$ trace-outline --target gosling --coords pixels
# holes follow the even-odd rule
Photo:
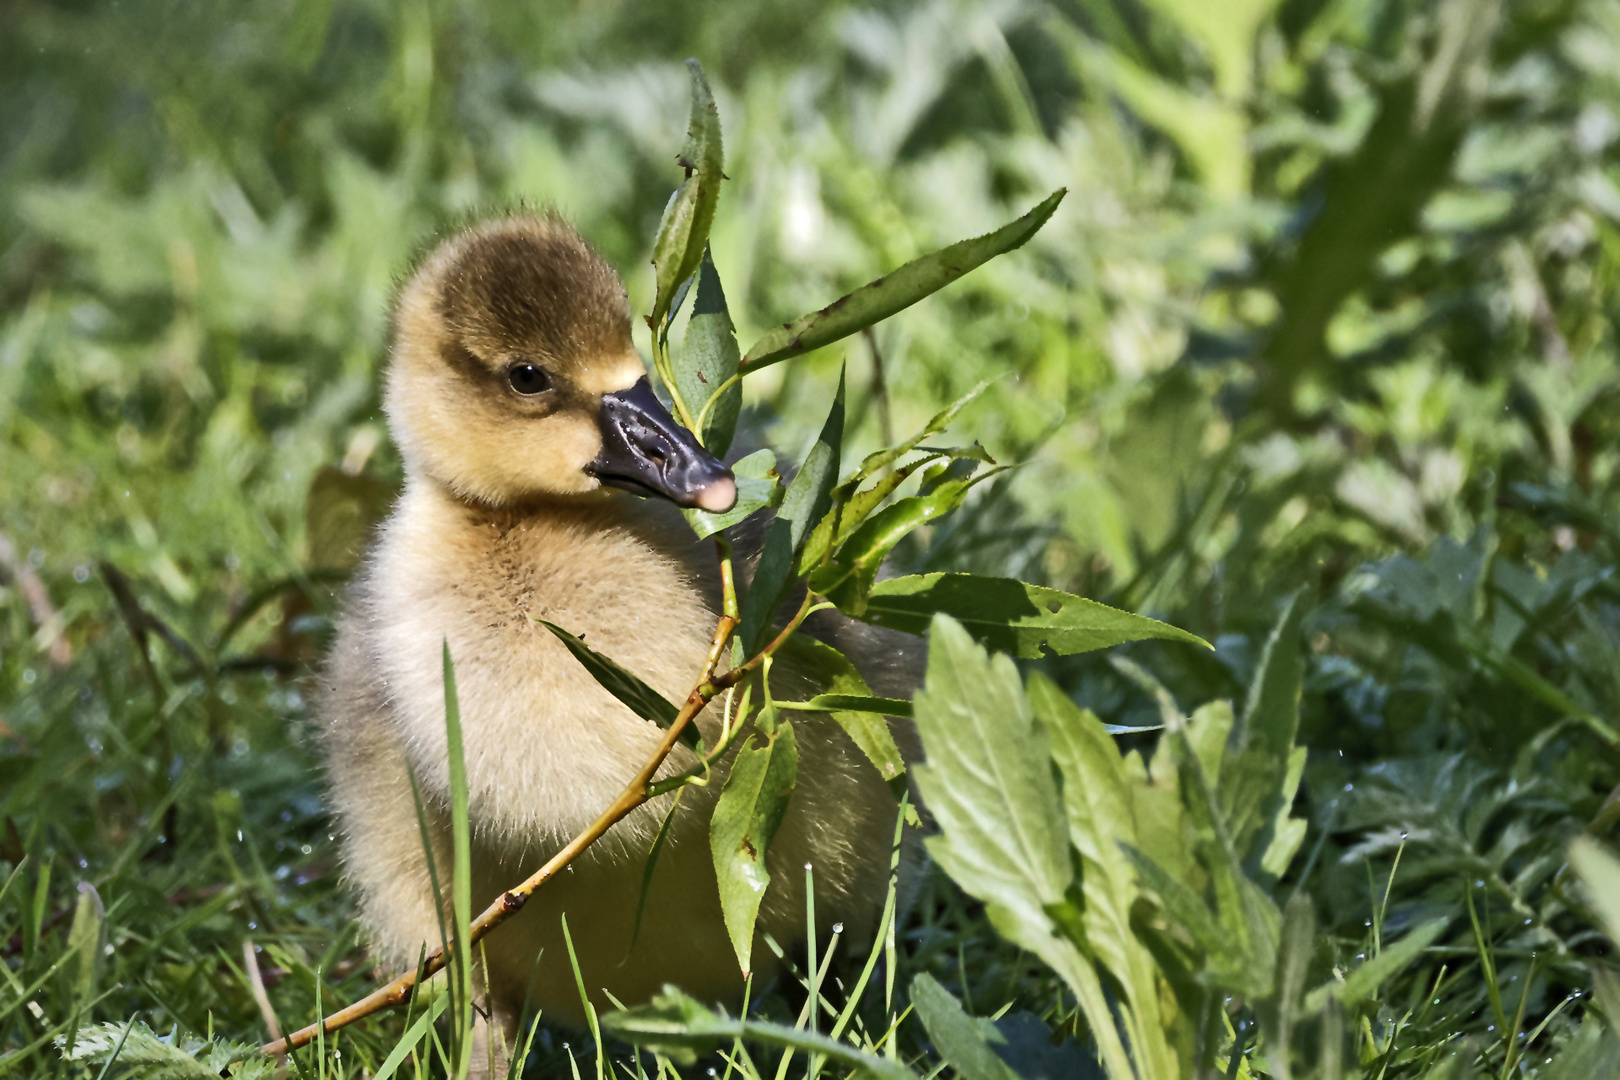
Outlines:
[[[556,217],[517,215],[478,226],[439,244],[398,296],[383,407],[405,465],[405,488],[350,589],[320,684],[320,736],[347,877],[378,959],[404,969],[442,939],[428,850],[447,900],[452,861],[441,648],[447,641],[456,671],[469,798],[474,913],[525,877],[589,824],[650,755],[662,732],[611,697],[537,620],[564,626],[677,702],[684,699],[704,664],[721,603],[714,545],[696,540],[677,507],[724,511],[735,503],[734,477],[657,402],[633,344],[627,295],[615,270]],[[646,1001],[668,982],[703,1000],[737,1006],[744,982],[723,922],[706,832],[720,783],[685,791],[649,888],[641,932],[633,933],[646,858],[670,800],[656,800],[619,823],[485,941],[480,982],[492,1018],[510,1046],[525,1004],[569,1025],[585,1021],[562,933],[565,915],[585,988],[595,1008]],[[762,903],[753,953],[755,982],[773,977],[780,963],[761,935],[790,950],[806,934],[803,870],[812,865],[819,942],[840,922],[847,942],[871,939],[885,894],[897,804],[884,780],[830,717],[802,713],[794,719],[800,756],[797,790],[766,860],[774,880]],[[868,634],[867,678],[879,694],[909,694],[913,668]],[[772,691],[785,699],[795,684],[786,665],[776,665]],[[678,746],[660,775],[690,768],[697,759]],[[711,741],[720,724],[718,701],[696,719]],[[907,727],[893,725],[902,748],[915,745]]]

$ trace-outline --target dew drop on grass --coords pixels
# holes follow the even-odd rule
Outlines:
[[[833,925],[832,932],[835,935],[840,935],[844,929],[844,925],[841,921]]]

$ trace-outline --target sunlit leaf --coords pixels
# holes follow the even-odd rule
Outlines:
[[[1387,944],[1377,953],[1339,979],[1327,983],[1311,991],[1304,1000],[1302,1010],[1307,1016],[1319,1011],[1330,997],[1350,1006],[1371,998],[1383,983],[1413,962],[1428,948],[1445,929],[1449,922],[1448,918],[1440,917],[1421,924],[1395,943]]]
[[[674,361],[674,374],[680,394],[698,427],[699,441],[716,456],[724,456],[731,444],[741,408],[741,381],[731,381],[740,364],[740,352],[719,276],[706,249],[698,270],[697,292],[682,349]]]
[[[1111,1016],[1098,973],[1074,942],[1060,931],[1050,912],[1065,906],[1073,876],[1067,831],[1045,734],[1036,726],[1014,662],[1006,655],[989,656],[960,623],[942,613],[932,619],[926,686],[914,698],[915,719],[927,761],[912,769],[920,791],[941,832],[926,843],[939,866],[966,891],[985,903],[993,925],[1004,937],[1041,958],[1067,981],[1092,1021]],[[1115,1076],[1136,1075],[1113,1022],[1095,1023],[1100,1058]]]
[[[883,320],[935,292],[995,256],[1021,246],[1045,224],[1067,191],[1059,189],[1022,217],[986,235],[965,240],[920,257],[842,297],[826,307],[800,317],[766,334],[750,348],[742,363],[744,372],[753,371],[824,346]]]
[[[699,509],[686,509],[684,514],[699,538],[706,537],[735,525],[760,510],[777,507],[783,499],[784,489],[777,471],[775,454],[768,449],[761,449],[741,459],[731,466],[737,485],[737,499],[732,509],[720,514],[712,514]]]
[[[797,777],[797,750],[792,724],[783,722],[766,738],[751,737],[737,754],[713,814],[710,831],[710,842],[725,925],[743,974],[751,973],[751,952],[759,907],[771,878],[765,862],[768,848],[786,813]]]
[[[914,634],[924,633],[935,613],[946,613],[961,623],[973,636],[990,647],[1025,658],[1037,658],[1046,649],[1060,655],[1078,654],[1131,641],[1155,638],[1209,646],[1197,636],[1164,623],[1057,590],[1008,579],[962,574],[935,573],[876,582],[859,617],[867,622]]]

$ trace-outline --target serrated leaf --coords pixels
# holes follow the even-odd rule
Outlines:
[[[774,453],[766,448],[742,458],[731,467],[737,484],[737,499],[731,510],[720,514],[712,514],[699,509],[688,509],[682,512],[698,537],[705,538],[739,523],[760,510],[777,507],[782,502],[784,491],[777,469]]]
[[[924,972],[915,977],[909,989],[912,1003],[939,1056],[954,1069],[963,1080],[1018,1080],[1017,1076],[991,1048],[990,1041],[1005,1042],[1003,1038],[988,1021],[981,1021],[967,1014],[960,1003],[929,974]]]
[[[876,583],[859,618],[874,624],[914,634],[924,633],[935,613],[949,614],[967,628],[973,637],[992,648],[1024,658],[1039,658],[1044,647],[1061,656],[1091,651],[1131,641],[1155,638],[1209,646],[1202,638],[1159,621],[1120,610],[1065,592],[1013,580],[964,574],[936,573],[896,578]]]
[[[839,473],[845,412],[845,379],[842,371],[834,399],[820,434],[783,497],[742,606],[738,638],[749,656],[765,645],[777,609],[786,598],[794,577],[795,559],[813,524],[823,518],[831,504],[831,491]]]
[[[1176,1059],[1164,1033],[1157,965],[1132,928],[1130,913],[1138,895],[1135,870],[1122,845],[1136,845],[1137,831],[1130,788],[1132,782],[1119,749],[1107,728],[1092,712],[1080,708],[1049,679],[1036,673],[1027,685],[1032,708],[1050,742],[1052,755],[1062,778],[1062,795],[1070,841],[1081,863],[1079,920],[1088,953],[1112,973],[1123,993],[1122,1011],[1144,1076],[1174,1075]]]
[[[145,1080],[217,1080],[222,1074],[243,1080],[270,1080],[278,1066],[275,1060],[258,1052],[259,1048],[220,1040],[206,1041],[174,1032],[162,1037],[142,1022],[114,1022],[80,1028],[74,1035],[72,1048],[65,1053],[66,1060],[107,1067],[113,1061]],[[57,1046],[65,1047],[66,1039],[58,1037]]]
[[[851,661],[832,646],[804,635],[796,635],[786,643],[780,657],[789,659],[816,683],[828,691],[803,703],[794,703],[791,707],[808,711],[829,711],[886,780],[892,780],[906,772],[906,765],[885,721],[877,714],[910,717],[914,711],[910,702],[874,697],[864,679]]]
[[[730,446],[741,410],[741,381],[731,381],[739,370],[740,352],[721,283],[709,253],[705,248],[698,272],[697,293],[682,349],[675,361],[675,381],[696,423],[701,418],[696,434],[700,443],[717,456],[724,456]]]
[[[653,722],[664,728],[669,728],[679,714],[679,708],[623,665],[591,648],[583,639],[544,619],[536,619],[560,641],[600,685],[639,717]],[[689,723],[682,733],[681,741],[695,751],[702,742],[694,724]]]
[[[1064,905],[1073,876],[1069,845],[1045,736],[1036,726],[1012,659],[1005,655],[988,656],[958,621],[942,613],[932,621],[926,686],[914,699],[915,720],[927,760],[913,769],[918,787],[941,831],[926,843],[935,860],[965,891],[985,902],[992,925],[1008,940],[1040,957],[1069,984],[1092,1023],[1100,1057],[1112,1076],[1137,1076],[1114,1022],[1096,969],[1058,926],[1051,913]]]
[[[659,1052],[682,1064],[692,1064],[700,1053],[707,1053],[740,1039],[822,1056],[853,1072],[858,1080],[916,1080],[915,1075],[901,1064],[868,1054],[845,1042],[797,1028],[750,1019],[736,1019],[714,1011],[669,985],[649,1004],[606,1014],[602,1019],[603,1027],[626,1041]]]
[[[743,975],[751,973],[751,950],[759,907],[771,878],[765,862],[768,847],[785,815],[797,779],[797,751],[791,723],[779,723],[771,737],[758,741],[754,736],[739,750],[715,807],[710,830],[710,841],[725,924]]]
[[[655,270],[656,294],[651,320],[655,329],[662,327],[679,286],[695,272],[702,257],[718,201],[720,185],[723,178],[723,149],[719,118],[710,87],[697,60],[687,60],[691,97],[691,111],[687,139],[679,160],[690,174],[667,206],[655,238],[653,260]]]
[[[1022,217],[986,235],[965,240],[920,257],[850,293],[826,307],[800,317],[765,335],[749,349],[741,365],[746,373],[817,349],[873,325],[928,296],[995,256],[1021,246],[1045,224],[1067,191],[1059,189]]]

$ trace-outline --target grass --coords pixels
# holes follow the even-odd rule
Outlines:
[[[1309,824],[1297,857],[1265,890],[1296,935],[1303,993],[1352,974],[1439,918],[1444,929],[1370,995],[1299,1020],[1298,1076],[1603,1076],[1617,1008],[1602,902],[1567,859],[1573,837],[1613,838],[1620,628],[1615,200],[1620,16],[1601,0],[1539,5],[1281,2],[1214,24],[1156,2],[831,8],[792,0],[596,12],[511,3],[371,5],[16,7],[0,23],[0,846],[0,1075],[97,1077],[54,1045],[132,1018],[202,1054],[269,1037],[243,948],[250,943],[271,1015],[284,1031],[363,995],[377,980],[336,867],[302,692],[358,541],[400,478],[376,408],[388,294],[414,245],[450,220],[522,199],[560,205],[626,274],[637,311],[650,305],[649,239],[672,187],[686,104],[681,59],[704,59],[726,124],[729,174],[712,248],[745,339],[918,254],[1009,219],[1060,185],[1071,195],[1034,241],[873,334],[751,379],[743,430],[788,452],[807,444],[842,363],[851,375],[846,461],[914,427],[986,376],[999,378],[957,425],[1017,470],[896,551],[899,568],[1018,575],[1167,619],[1216,643],[1210,655],[1149,643],[1098,656],[1028,662],[1105,721],[1136,728],[1247,692],[1277,613],[1297,592],[1304,647],[1298,742],[1310,751],[1293,814]],[[868,975],[865,955],[754,997],[758,1033],[717,1035],[720,1074],[771,1077],[818,986],[818,1031],[915,1070],[975,1075],[949,1007],[916,1013],[912,980],[926,973],[972,1017],[996,1017],[997,1054],[1023,1076],[1087,1074],[1091,1029],[1067,982],[1003,938],[981,902],[935,868]],[[443,1018],[402,1058],[390,1057],[433,1001],[341,1031],[297,1069],[321,1076],[429,1075],[457,1037]],[[1281,1075],[1264,1044],[1284,1005],[1236,998],[1212,1029],[1220,1075]],[[594,1071],[580,1034],[539,1028],[536,1069]],[[1433,124],[1413,124],[1417,86],[1447,89]],[[1119,734],[1122,748],[1152,753],[1157,733]]]

